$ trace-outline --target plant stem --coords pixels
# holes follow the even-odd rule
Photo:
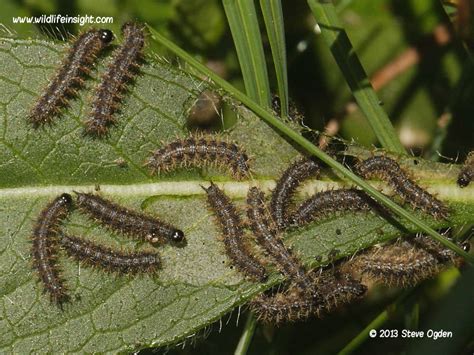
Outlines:
[[[256,328],[257,322],[257,320],[252,312],[250,312],[246,321],[245,327],[238,344],[234,353],[234,355],[245,355],[247,352],[250,345]]]
[[[386,309],[382,312],[374,319],[354,338],[337,354],[340,355],[344,355],[352,353],[356,349],[369,337],[371,331],[377,331],[389,318],[394,309],[398,308],[413,292],[413,290],[407,290],[399,296],[395,302],[386,307]]]

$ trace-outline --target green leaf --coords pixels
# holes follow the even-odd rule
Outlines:
[[[281,106],[281,117],[287,117],[288,113],[288,88],[287,67],[286,46],[285,39],[284,22],[281,1],[279,0],[260,0],[260,4],[272,52],[273,59],[278,85],[278,90]]]
[[[263,107],[270,107],[270,97],[271,95],[265,58],[255,6],[253,0],[223,0],[224,8],[236,48],[247,94]]]
[[[338,17],[335,8],[331,1],[326,1],[308,0],[308,3],[315,17],[323,39],[331,51],[350,88],[355,99],[367,118],[375,134],[383,147],[391,151],[403,154],[405,151],[398,138],[389,118],[380,105],[380,101],[372,87],[370,82],[362,66]]]
[[[186,121],[187,113],[202,91],[209,88],[198,78],[153,57],[149,56],[129,94],[124,99],[118,123],[107,140],[92,140],[82,135],[82,121],[86,120],[94,80],[87,80],[87,88],[54,125],[35,131],[26,122],[28,110],[39,95],[64,55],[64,47],[43,41],[0,39],[0,220],[0,303],[0,352],[119,352],[174,344],[189,337],[270,286],[283,280],[274,270],[268,283],[263,285],[246,281],[227,261],[212,214],[206,207],[204,191],[199,187],[212,179],[220,183],[240,207],[250,183],[257,183],[267,191],[274,186],[275,179],[298,153],[294,147],[248,110],[228,99],[240,116],[237,124],[223,135],[240,143],[253,158],[254,181],[236,182],[215,170],[178,171],[172,174],[152,178],[142,164],[151,150],[161,146],[161,141],[188,134]],[[168,245],[158,249],[163,259],[163,269],[155,276],[131,277],[113,276],[86,268],[64,256],[59,260],[73,300],[63,311],[50,303],[30,265],[30,235],[37,216],[48,201],[63,192],[94,191],[97,184],[103,196],[134,209],[141,209],[176,225],[186,231],[187,245],[181,248]],[[283,237],[309,268],[329,262],[329,253],[337,248],[339,257],[350,255],[360,249],[401,235],[398,226],[373,213],[356,215],[342,214],[299,230],[290,231]],[[451,221],[435,222],[421,215],[415,215],[433,228],[472,222],[474,193],[468,188],[462,196],[454,194],[454,178],[459,168],[421,162],[415,173],[453,209]],[[75,210],[63,226],[67,232],[128,250],[150,248],[108,231]],[[335,185],[326,179],[308,184],[321,189]],[[103,59],[97,71],[102,72],[109,59]],[[408,225],[408,230],[417,231],[416,227]]]

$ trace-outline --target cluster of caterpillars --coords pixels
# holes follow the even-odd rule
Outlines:
[[[75,207],[95,221],[112,230],[139,240],[158,245],[168,242],[178,243],[184,241],[184,232],[152,216],[131,210],[93,194],[76,192],[75,202],[70,194],[65,193],[57,197],[44,208],[37,220],[32,235],[32,254],[33,264],[44,287],[44,291],[50,295],[50,299],[60,307],[69,300],[68,290],[65,282],[61,276],[59,261],[59,253],[61,248],[67,255],[81,262],[86,266],[94,267],[111,273],[130,274],[152,274],[161,268],[161,259],[158,253],[153,251],[124,252],[81,237],[68,235],[62,231],[61,225]]]
[[[92,29],[80,34],[72,44],[66,57],[40,98],[36,102],[29,114],[29,120],[35,128],[52,123],[55,117],[59,116],[63,108],[68,106],[69,100],[77,95],[79,89],[83,88],[85,77],[90,74],[91,69],[97,58],[109,45],[114,40],[114,35],[110,30],[102,29]],[[145,43],[145,35],[142,26],[128,21],[122,27],[123,42],[113,53],[111,62],[106,71],[101,77],[92,100],[88,119],[85,123],[85,133],[94,137],[102,137],[106,136],[111,125],[116,123],[115,113],[119,110],[119,105],[127,88],[127,84],[133,81],[138,72],[143,56],[143,50]]]
[[[319,164],[312,159],[303,158],[294,162],[281,176],[272,194],[268,209],[263,192],[256,187],[250,188],[247,198],[247,222],[243,223],[236,208],[228,197],[214,184],[207,188],[208,204],[215,213],[222,232],[226,253],[239,270],[249,278],[256,281],[265,281],[267,276],[264,265],[252,250],[248,236],[244,232],[245,224],[251,230],[255,241],[288,280],[286,290],[262,295],[250,302],[250,306],[260,319],[274,323],[300,320],[312,316],[320,316],[336,307],[361,297],[367,289],[357,278],[366,275],[377,281],[404,286],[432,276],[449,265],[460,265],[462,261],[455,253],[426,237],[416,237],[414,241],[399,242],[365,252],[351,261],[326,270],[306,271],[297,258],[283,243],[282,235],[287,228],[298,227],[321,219],[328,215],[341,211],[358,211],[383,210],[379,205],[361,190],[345,189],[318,192],[294,208],[292,199],[298,187],[307,179],[317,177],[321,170]],[[360,162],[356,168],[360,175],[367,178],[378,177],[387,181],[404,201],[438,219],[448,218],[448,209],[444,204],[412,181],[395,160],[384,156],[376,156]],[[399,259],[390,258],[396,248],[400,252],[405,251]]]
[[[343,211],[361,212],[381,209],[379,205],[361,190],[345,189],[318,192],[298,205],[293,200],[296,190],[305,180],[319,176],[321,168],[315,160],[300,157],[283,173],[272,193],[268,206],[263,192],[257,187],[250,187],[247,197],[247,219],[242,218],[238,209],[227,195],[214,182],[204,188],[208,204],[215,215],[220,229],[226,254],[239,271],[254,282],[266,282],[268,275],[266,264],[251,245],[255,243],[287,279],[284,290],[270,291],[249,302],[251,309],[263,320],[275,323],[300,320],[312,316],[320,316],[343,304],[362,297],[368,288],[358,279],[363,275],[385,283],[405,286],[429,277],[450,265],[460,266],[463,260],[450,250],[426,237],[420,236],[364,251],[351,260],[326,269],[308,271],[284,243],[283,236],[286,230],[320,220],[331,214]],[[107,271],[133,274],[155,272],[160,266],[159,256],[152,252],[123,253],[81,238],[67,235],[61,232],[60,223],[68,214],[73,204],[71,195],[63,194],[48,205],[39,216],[33,235],[33,262],[52,300],[61,305],[67,298],[67,292],[57,267],[57,254],[61,247],[68,255],[83,262],[87,266],[99,267]],[[250,158],[239,145],[217,136],[193,135],[186,138],[177,139],[152,152],[145,164],[154,173],[166,173],[179,168],[214,167],[223,169],[239,180],[251,177]],[[185,237],[180,230],[156,219],[127,209],[93,194],[78,193],[74,205],[93,219],[115,231],[155,244],[168,241],[179,242]],[[375,156],[358,163],[355,170],[364,178],[378,177],[386,181],[401,199],[437,219],[449,218],[449,210],[444,204],[412,181],[395,160],[385,156]]]

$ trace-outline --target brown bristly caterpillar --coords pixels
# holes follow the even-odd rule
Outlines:
[[[55,303],[62,308],[63,303],[67,302],[69,299],[64,281],[61,276],[61,272],[57,264],[58,254],[58,242],[59,224],[68,216],[72,201],[70,194],[62,194],[56,198],[43,209],[38,218],[32,234],[32,252],[33,267],[37,270],[40,280],[43,284],[45,292],[49,293],[51,301]]]
[[[217,136],[213,135],[192,135],[188,137],[176,140],[168,143],[160,149],[155,150],[145,163],[151,170],[152,174],[164,172],[168,172],[180,167],[203,167],[208,166],[225,167],[229,169],[232,176],[239,180],[250,176],[250,172],[249,159],[245,151],[234,142],[228,142]]]
[[[67,107],[69,99],[77,95],[77,89],[81,88],[84,84],[84,76],[89,74],[91,67],[97,56],[113,39],[113,35],[111,31],[103,29],[91,29],[81,34],[74,42],[71,47],[67,56],[63,61],[59,69],[48,85],[43,94],[36,102],[29,114],[29,120],[35,128],[51,123],[54,117],[58,115],[63,107]]]
[[[288,207],[291,203],[294,192],[303,181],[311,177],[317,177],[320,172],[320,165],[308,158],[301,158],[291,164],[283,173],[277,182],[276,186],[272,193],[270,205],[270,209],[273,217],[279,228],[283,229],[290,224]]]
[[[361,190],[353,189],[340,189],[336,190],[330,190],[316,193],[301,204],[298,207],[291,215],[288,219],[293,226],[301,226],[322,218],[330,214],[342,211],[367,211],[376,206],[373,200]]]
[[[436,219],[446,219],[449,214],[447,207],[440,201],[419,186],[413,181],[408,176],[401,168],[399,164],[394,160],[388,157],[382,156],[374,156],[359,163],[356,168],[360,175],[366,179],[376,177],[383,179],[390,184],[398,195],[405,201],[412,205],[415,209],[419,208],[432,216]]]
[[[206,191],[208,204],[216,216],[223,235],[222,239],[225,247],[226,254],[236,266],[238,270],[248,277],[259,282],[263,282],[268,278],[264,267],[252,254],[250,246],[243,231],[242,222],[236,208],[232,202],[222,190],[218,188],[215,184],[211,183],[209,188],[202,187]]]
[[[77,196],[76,202],[80,210],[87,214],[93,219],[113,230],[130,236],[137,239],[141,239],[153,244],[162,243],[167,241],[180,242],[184,241],[184,233],[180,230],[152,216],[130,210],[94,194],[75,192]]]
[[[431,278],[443,270],[451,266],[459,267],[464,263],[464,259],[451,250],[450,250],[428,236],[419,235],[413,238],[406,238],[391,244],[373,247],[354,258],[349,264],[353,272],[366,275],[373,280],[391,286],[406,287],[414,285],[425,279]],[[467,251],[470,244],[463,244],[462,247]]]
[[[291,289],[285,292],[279,292],[273,295],[261,294],[250,302],[250,308],[257,318],[259,320],[266,323],[278,324],[305,320],[315,313],[315,310],[320,306],[318,302],[315,298],[306,298],[299,293],[298,290]]]
[[[474,151],[471,151],[467,156],[463,166],[458,176],[457,182],[458,186],[462,188],[468,186],[470,183],[474,178]]]
[[[248,223],[255,236],[257,242],[274,261],[282,273],[286,276],[299,288],[302,293],[318,298],[320,296],[313,290],[311,279],[297,259],[283,243],[280,236],[280,232],[269,211],[266,205],[263,192],[256,187],[252,187],[248,192],[247,201],[248,205],[247,209]]]
[[[348,274],[345,274],[341,272],[343,264],[338,266],[335,270],[331,270],[323,271],[316,280],[316,287],[323,296],[320,307],[316,310],[316,314],[319,318],[322,314],[328,313],[341,306],[349,303],[363,296],[367,292],[367,287],[358,280],[352,277]]]
[[[331,270],[325,270],[320,275],[315,278],[314,287],[322,297],[319,301],[313,298],[306,297],[293,286],[286,291],[270,295],[263,294],[250,302],[250,307],[260,320],[267,323],[277,324],[300,321],[313,316],[320,318],[325,314],[364,295],[367,289],[367,287],[349,276],[340,274]]]
[[[130,22],[126,22],[122,27],[123,42],[119,48],[113,52],[113,61],[110,63],[97,88],[93,99],[90,117],[85,123],[85,133],[97,137],[102,137],[108,134],[109,126],[116,123],[116,119],[114,115],[118,109],[123,99],[123,95],[127,88],[127,84],[134,79],[138,72],[143,55],[143,50],[145,43],[145,35],[143,30],[143,26]]]
[[[157,272],[161,265],[161,261],[160,257],[157,253],[144,251],[142,252],[125,252],[113,249],[109,247],[78,237],[62,234],[60,241],[61,246],[65,251],[71,257],[87,266],[101,269],[109,273],[126,274],[152,274]]]

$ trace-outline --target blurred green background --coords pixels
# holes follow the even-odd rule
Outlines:
[[[360,1],[343,0],[336,3],[340,16],[356,51],[403,143],[417,155],[436,160],[462,159],[474,147],[474,80],[474,61],[470,53],[473,41],[470,10],[463,7],[473,1],[453,1],[449,3],[427,0],[394,0]],[[0,0],[0,30],[4,35],[19,37],[47,37],[60,40],[81,30],[79,25],[18,25],[12,23],[12,16],[38,16],[45,14],[112,16],[115,23],[105,26],[118,34],[123,23],[129,20],[145,22],[197,57],[243,91],[243,84],[236,53],[221,2],[216,0],[70,0]],[[316,130],[329,132],[367,146],[377,145],[375,137],[361,112],[357,109],[345,80],[327,47],[314,31],[315,22],[305,1],[283,1],[287,47],[290,98],[305,116],[305,124]],[[363,303],[344,312],[302,324],[287,326],[278,329],[268,326],[258,328],[250,349],[251,354],[299,354],[334,353],[348,342],[374,317],[396,298],[401,291],[375,288]],[[451,286],[460,273],[452,270],[418,287],[404,307],[397,310],[384,328],[418,327],[413,320],[413,304],[420,302],[420,329],[425,329],[440,310],[450,305],[451,314],[472,314],[471,321],[464,324],[461,343],[432,348],[429,353],[473,353],[474,316],[472,287],[452,291]],[[243,313],[236,328],[237,310],[229,320],[224,319],[221,333],[219,323],[213,326],[209,336],[203,340],[198,336],[183,348],[172,348],[171,354],[202,353],[211,354],[232,353],[238,341],[245,318]],[[394,354],[423,344],[401,340],[368,340],[358,351],[362,353],[379,353]],[[148,50],[170,56],[163,49],[149,41]],[[474,278],[472,270],[464,275],[464,285],[471,285]],[[269,44],[261,21],[267,57],[271,62]],[[441,318],[440,325],[449,331],[450,320]],[[272,88],[276,91],[276,78],[270,69]],[[454,306],[451,298],[464,295]]]

